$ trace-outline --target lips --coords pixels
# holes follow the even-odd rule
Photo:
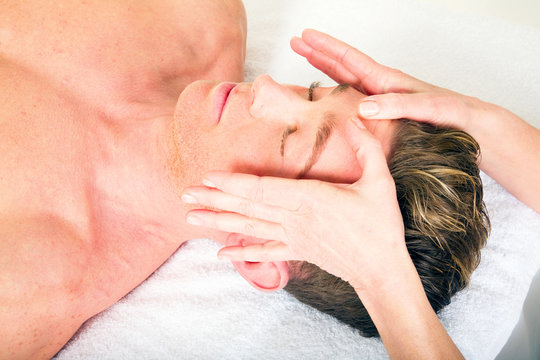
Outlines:
[[[219,123],[227,102],[229,95],[236,86],[236,83],[227,83],[229,82],[220,84],[216,90],[215,101],[215,105],[216,123]]]

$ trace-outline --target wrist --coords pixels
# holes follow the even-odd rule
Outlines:
[[[495,128],[497,128],[497,123],[503,122],[508,119],[508,111],[500,106],[475,98],[469,98],[468,102],[470,113],[463,122],[463,126],[460,130],[465,131],[478,141]]]
[[[446,358],[463,359],[462,355],[446,332],[430,304],[415,267],[410,258],[400,267],[403,272],[390,274],[386,277],[379,278],[380,282],[371,282],[362,287],[355,289],[359,297],[376,327],[390,357],[395,358],[433,359]]]
[[[355,290],[362,300],[368,297],[391,296],[397,292],[404,291],[404,287],[410,287],[413,283],[417,282],[421,285],[419,277],[415,267],[404,245],[403,250],[391,255],[385,256],[384,261],[380,261],[377,265],[367,266],[365,271],[358,272],[359,276],[351,279],[349,283]]]

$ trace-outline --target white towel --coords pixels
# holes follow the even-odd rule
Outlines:
[[[284,292],[269,294],[257,292],[240,278],[229,263],[216,260],[218,245],[209,240],[192,240],[184,246],[149,279],[114,306],[88,321],[69,344],[57,355],[57,359],[310,359],[386,359],[384,347],[379,340],[363,338],[350,328],[300,303]],[[288,39],[306,27],[324,30],[352,44],[382,63],[402,70],[424,80],[505,106],[526,119],[540,119],[537,97],[540,91],[540,31],[496,19],[449,10],[414,0],[371,1],[363,0],[288,0],[272,1],[246,0],[249,28],[246,76],[249,80],[262,73],[270,73],[277,81],[307,85],[314,80],[330,81],[289,50]],[[450,305],[441,312],[440,319],[467,359],[493,359],[505,343],[519,317],[520,311],[532,278],[540,266],[540,216],[516,200],[491,179],[484,175],[485,199],[492,223],[492,232],[487,246],[482,252],[482,263],[473,275],[470,287],[456,295]]]

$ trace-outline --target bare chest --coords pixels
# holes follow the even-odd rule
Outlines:
[[[27,87],[32,87],[32,83],[26,83],[22,78],[17,81],[5,81],[2,85],[6,101],[0,105],[0,211],[4,217],[13,214],[41,214],[60,213],[71,222],[80,223],[80,212],[85,207],[84,192],[87,174],[90,170],[85,159],[86,140],[77,136],[81,133],[81,126],[74,121],[74,109],[58,96],[52,96],[51,91],[44,93],[39,87],[34,91],[28,91],[25,96],[20,96]]]
[[[141,136],[130,140],[110,129],[97,119],[92,118],[90,111],[80,111],[80,105],[55,96],[39,99],[27,92],[25,96],[19,96],[13,101],[4,103],[0,112],[0,217],[7,218],[20,216],[40,218],[44,216],[58,218],[74,227],[82,237],[88,239],[133,238],[134,234],[144,238],[144,228],[156,231],[160,226],[159,215],[171,203],[161,181],[161,174],[153,170],[148,159],[150,142],[143,141],[145,130],[140,128]]]

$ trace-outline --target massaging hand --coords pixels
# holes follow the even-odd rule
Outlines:
[[[314,66],[325,73],[337,82],[350,84],[369,95],[359,103],[358,114],[366,120],[407,118],[412,120],[428,122],[437,126],[455,128],[469,133],[479,144],[481,149],[480,168],[503,186],[518,199],[540,213],[540,165],[540,131],[511,112],[501,107],[467,96],[423,82],[399,71],[379,64],[358,50],[330,36],[315,30],[305,30],[301,38],[293,38],[290,43],[294,51],[303,56]]]
[[[459,94],[421,81],[398,70],[387,67],[378,63],[355,48],[328,35],[314,30],[308,29],[303,32],[302,38],[295,37],[291,41],[291,46],[294,51],[305,58],[314,66],[339,83],[347,83],[370,96],[363,99],[359,106],[359,115],[366,119],[393,119],[408,118],[412,120],[425,121],[439,126],[456,128],[462,130],[467,129],[475,116],[479,116],[486,104],[477,99]]]
[[[195,217],[195,223],[229,232],[241,233],[268,240],[256,245],[226,247],[220,251],[220,255],[236,261],[257,261],[306,260],[343,279],[353,286],[374,322],[391,359],[411,358],[418,359],[462,359],[460,352],[446,332],[429,303],[418,275],[405,246],[403,221],[396,198],[395,185],[389,171],[380,143],[358,122],[349,122],[347,136],[363,169],[362,177],[353,185],[343,186],[312,180],[298,180],[225,173],[210,173],[205,176],[206,187],[192,187],[185,190],[184,195],[189,195],[187,203],[195,201],[219,211],[193,210],[186,217]]]
[[[262,244],[245,246],[225,247],[218,255],[234,260],[255,261],[306,260],[347,281],[354,287],[363,287],[363,281],[371,280],[369,274],[379,275],[388,273],[388,262],[408,256],[404,240],[404,228],[396,197],[395,187],[380,144],[357,119],[348,122],[348,139],[363,169],[362,177],[356,183],[346,186],[311,180],[297,180],[228,173],[210,173],[205,176],[205,184],[212,183],[215,188],[203,187],[192,187],[185,190],[184,194],[196,199],[199,204],[213,208],[220,211],[198,210],[190,211],[187,216],[189,222],[195,217],[205,226],[268,240]]]

